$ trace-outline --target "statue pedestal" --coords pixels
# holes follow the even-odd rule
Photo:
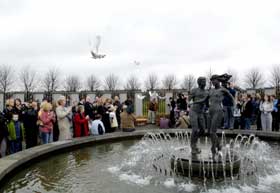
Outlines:
[[[215,179],[227,177],[235,176],[239,174],[241,160],[236,156],[234,156],[231,162],[228,158],[224,161],[220,160],[214,160],[211,158],[205,160],[201,160],[196,156],[189,159],[181,158],[175,158],[175,156],[172,156],[170,161],[171,163],[171,169],[178,175],[189,177],[209,178],[213,178],[214,177]]]

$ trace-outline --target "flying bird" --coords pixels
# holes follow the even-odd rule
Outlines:
[[[137,98],[141,100],[142,100],[147,96],[144,96],[137,94]]]
[[[150,90],[149,93],[150,97],[157,97],[159,95],[155,92],[152,93]]]
[[[101,59],[105,57],[107,55],[103,54],[99,54],[99,49],[101,42],[101,36],[97,35],[99,36],[96,36],[96,40],[94,44],[94,46],[90,40],[89,39],[89,44],[91,48],[90,54],[91,53],[93,59]],[[95,52],[94,50],[95,48]]]

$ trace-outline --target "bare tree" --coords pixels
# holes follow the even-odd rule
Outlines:
[[[98,79],[95,75],[90,75],[87,79],[86,83],[87,85],[87,89],[88,87],[89,91],[94,91],[99,89],[101,85],[100,81]]]
[[[59,70],[56,68],[50,68],[46,74],[43,78],[42,85],[43,83],[43,88],[48,92],[54,92],[59,86]]]
[[[258,68],[252,68],[246,73],[245,77],[244,82],[247,87],[250,88],[254,89],[259,88],[262,86],[263,86],[264,82],[264,78],[262,74]]]
[[[65,89],[66,91],[75,92],[79,91],[81,88],[81,83],[79,77],[75,75],[71,75],[67,77],[66,78],[65,85]]]
[[[27,96],[29,96],[29,93],[33,91],[36,87],[38,84],[37,77],[37,73],[29,66],[24,66],[19,73],[19,78],[24,88],[25,93],[26,91]]]
[[[177,80],[175,75],[173,74],[168,74],[170,75],[166,75],[163,79],[162,82],[163,88],[169,90],[169,91],[175,88],[177,84]]]
[[[183,82],[182,82],[181,87],[182,89],[186,89],[189,93],[196,85],[196,78],[191,74],[184,76]]]
[[[157,88],[158,88],[159,82],[159,80],[156,74],[149,74],[145,82],[145,86],[147,90],[151,90],[152,91]]]
[[[275,87],[276,91],[276,94],[279,95],[280,93],[279,94],[280,90],[280,65],[274,65],[272,69],[271,70],[270,75],[271,73],[271,78],[272,78],[270,82],[271,82],[272,86]]]
[[[0,68],[0,87],[4,94],[4,102],[5,100],[5,95],[8,90],[9,92],[9,90],[13,83],[14,79],[13,75],[14,70],[13,70],[12,66],[8,65],[1,65]]]
[[[124,88],[124,89],[128,90],[132,90],[132,91],[140,89],[141,85],[141,83],[140,83],[138,78],[135,76],[131,75],[127,80],[127,82]]]
[[[105,76],[104,84],[104,88],[110,91],[112,91],[116,90],[117,86],[118,88],[119,80],[118,76],[117,76],[114,74],[109,74],[106,78]]]

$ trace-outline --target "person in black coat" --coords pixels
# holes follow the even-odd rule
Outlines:
[[[108,105],[104,105],[103,108],[103,112],[102,119],[101,121],[103,122],[105,129],[105,133],[109,133],[113,132],[112,127],[111,129],[111,124],[110,117],[108,109],[109,107]]]
[[[243,118],[244,116],[245,129],[249,130],[251,125],[251,121],[254,108],[253,105],[251,95],[248,94],[245,99],[244,109],[242,113]]]
[[[37,142],[39,130],[37,122],[38,120],[38,106],[36,102],[32,102],[30,105],[30,106],[23,115],[23,122],[25,130],[26,144],[26,148],[30,148],[36,146],[37,144]]]
[[[86,98],[86,101],[84,105],[85,111],[85,116],[89,116],[91,120],[94,120],[94,107],[91,101],[91,99],[88,95]]]
[[[178,109],[182,111],[186,111],[187,109],[187,104],[186,99],[182,93],[180,93],[178,94],[177,105]]]
[[[6,125],[6,121],[5,117],[3,113],[0,113],[0,157],[2,157],[6,156],[7,150],[7,146],[8,130]]]

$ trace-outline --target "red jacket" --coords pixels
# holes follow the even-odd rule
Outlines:
[[[74,135],[75,137],[79,137],[88,136],[89,134],[88,120],[85,118],[85,114],[84,113],[80,114],[81,113],[76,113],[74,117]]]

